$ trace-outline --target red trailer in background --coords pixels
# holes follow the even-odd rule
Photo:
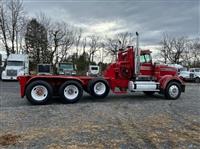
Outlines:
[[[118,58],[115,63],[110,64],[104,72],[102,77],[76,76],[45,75],[26,76],[22,76],[18,77],[20,84],[21,93],[21,97],[25,97],[33,104],[45,104],[54,96],[59,96],[64,102],[69,103],[73,103],[77,102],[81,98],[83,94],[83,90],[91,95],[96,98],[105,98],[108,94],[110,90],[114,93],[119,94],[125,94],[128,90],[132,92],[143,92],[148,95],[151,95],[157,92],[164,95],[168,99],[177,99],[185,89],[184,83],[178,76],[177,71],[175,68],[164,65],[152,64],[151,51],[147,50],[139,50],[138,45],[138,37],[137,40],[137,44],[136,48],[128,46],[126,50],[119,50],[118,54]]]

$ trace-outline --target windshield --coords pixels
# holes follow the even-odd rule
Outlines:
[[[147,63],[151,62],[152,58],[151,59],[151,55],[147,54],[143,55],[140,55],[140,63]]]
[[[180,71],[187,71],[187,68],[180,68]]]
[[[98,67],[91,67],[91,70],[98,70]]]
[[[23,66],[23,64],[24,66],[23,61],[7,61],[7,66]]]
[[[73,70],[73,65],[69,64],[60,64],[60,69],[71,70]]]

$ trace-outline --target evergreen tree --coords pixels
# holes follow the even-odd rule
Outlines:
[[[35,69],[37,65],[37,64],[44,63],[50,63],[50,52],[48,49],[47,31],[45,27],[42,24],[38,23],[36,19],[32,19],[27,25],[27,29],[25,37],[25,43],[29,54],[31,59],[30,66],[33,69]]]

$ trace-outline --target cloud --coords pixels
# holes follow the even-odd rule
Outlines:
[[[129,30],[126,28],[126,24],[123,23],[123,21],[116,20],[114,21],[97,21],[93,20],[89,23],[87,24],[83,24],[79,26],[83,28],[85,29],[85,36],[92,35],[94,34],[100,36],[104,37],[107,36],[111,37],[121,32],[124,32]],[[80,25],[76,25],[78,26]]]
[[[113,36],[118,33],[125,31],[134,32],[138,31],[141,36],[141,41],[143,45],[157,45],[159,42],[163,33],[167,32],[172,36],[176,37],[180,36],[197,37],[200,35],[200,1],[198,0],[176,0],[172,1],[162,0],[149,1],[145,0],[135,0],[137,1],[129,0],[102,0],[74,0],[76,1],[68,0],[47,0],[49,1],[41,0],[24,0],[24,4],[26,11],[30,14],[36,13],[40,11],[44,11],[48,16],[57,21],[64,21],[78,27],[82,27],[85,31],[86,36],[93,33],[102,36],[106,34],[109,36]]]

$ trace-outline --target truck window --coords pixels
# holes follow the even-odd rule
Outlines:
[[[140,55],[140,63],[147,63],[151,62],[152,59],[150,55],[148,54],[144,54],[146,55]]]
[[[145,63],[145,55],[140,55],[140,63]]]
[[[196,72],[200,72],[200,69],[196,69]]]
[[[60,64],[60,69],[71,70],[73,70],[73,65],[67,64]]]
[[[152,62],[151,61],[152,59],[150,55],[148,54],[146,54],[145,57],[146,63]]]
[[[7,66],[24,66],[24,65],[23,61],[7,61]]]
[[[98,70],[98,67],[91,67],[91,70]]]

